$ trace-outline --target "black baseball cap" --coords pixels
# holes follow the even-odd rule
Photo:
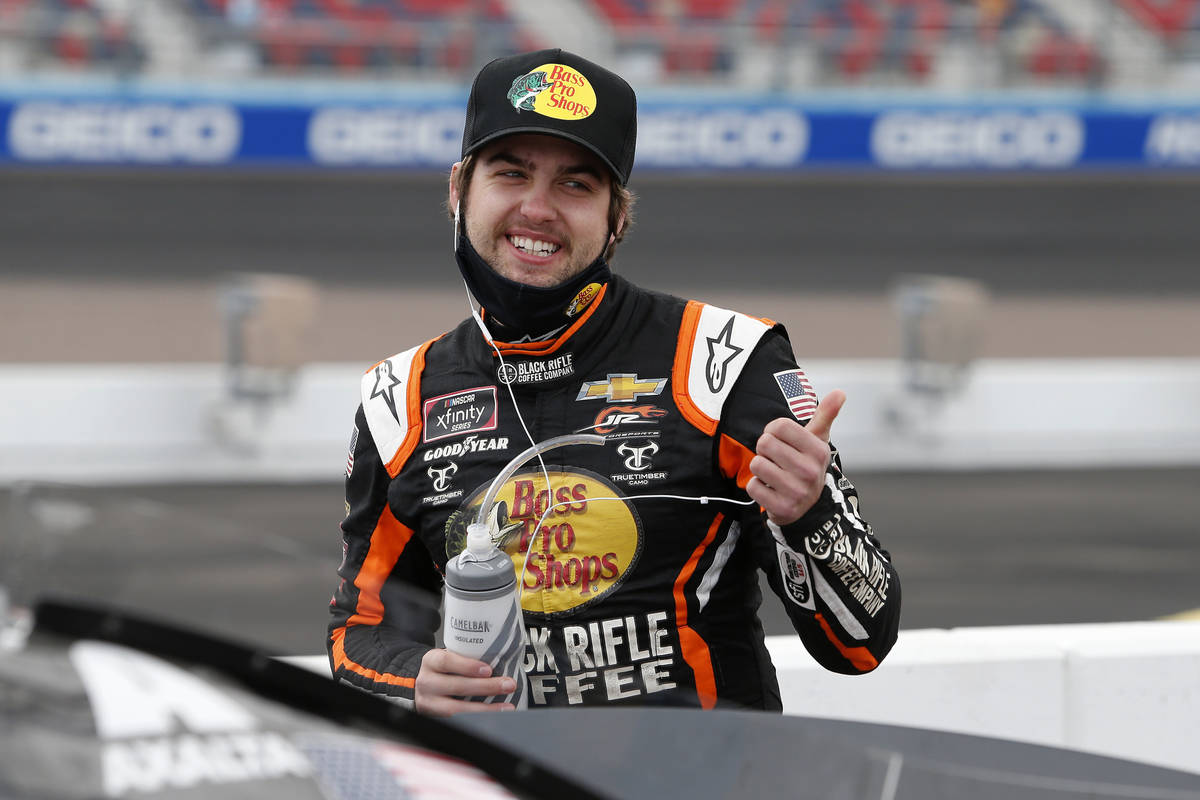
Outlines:
[[[636,140],[636,97],[632,88],[624,79],[607,69],[579,56],[560,49],[548,49],[496,59],[484,66],[475,78],[468,101],[462,151],[463,158],[495,139],[518,133],[537,133],[553,135],[572,141],[592,151],[608,165],[621,185],[627,184],[633,164]]]

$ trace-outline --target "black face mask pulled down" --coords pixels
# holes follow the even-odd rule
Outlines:
[[[547,288],[528,286],[501,276],[478,254],[466,235],[464,222],[460,219],[455,238],[455,259],[470,292],[488,313],[489,321],[500,322],[502,338],[514,340],[526,337],[537,341],[573,322],[587,306],[587,302],[579,303],[577,299],[584,288],[593,283],[603,285],[611,278],[611,272],[602,254],[579,274],[559,285]]]

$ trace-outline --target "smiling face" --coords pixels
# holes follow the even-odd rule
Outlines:
[[[560,285],[584,270],[602,253],[610,238],[608,216],[613,183],[607,166],[588,150],[559,137],[534,134],[522,134],[505,137],[480,149],[463,198],[459,197],[453,176],[462,166],[456,163],[452,173],[450,199],[452,206],[460,203],[469,240],[481,257],[501,276],[517,282],[542,288]]]

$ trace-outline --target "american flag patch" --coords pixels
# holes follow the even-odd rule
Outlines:
[[[346,478],[350,477],[352,473],[354,464],[354,455],[357,443],[359,432],[356,424],[353,429],[350,441],[346,469]]]
[[[793,414],[799,421],[804,422],[812,418],[818,403],[815,391],[804,372],[798,368],[775,373],[774,377]]]

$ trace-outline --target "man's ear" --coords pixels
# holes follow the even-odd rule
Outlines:
[[[448,205],[451,210],[456,213],[459,206],[460,198],[456,186],[456,177],[458,172],[461,168],[463,162],[459,161],[452,165],[449,180],[449,200]]]
[[[626,214],[622,213],[619,217],[614,231],[610,235],[610,242],[615,241],[622,233],[624,229],[626,220]]]

